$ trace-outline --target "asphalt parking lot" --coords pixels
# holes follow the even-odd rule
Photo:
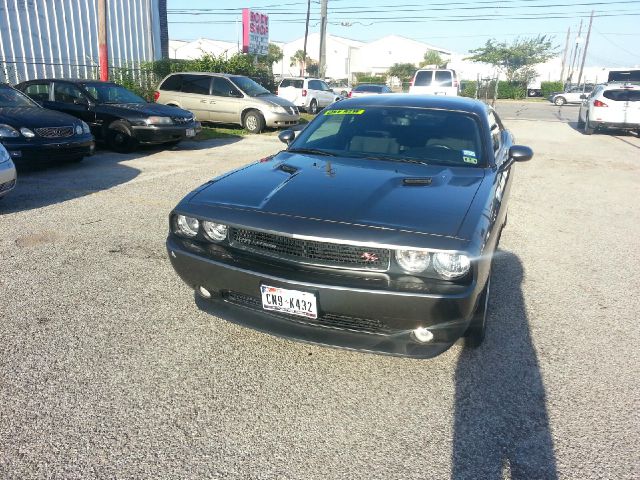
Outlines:
[[[102,152],[84,162],[24,173],[15,191],[0,204],[0,479],[204,479],[640,479],[639,311],[640,159],[640,139],[636,135],[598,134],[588,137],[575,130],[578,107],[531,102],[504,102],[497,109],[519,143],[530,145],[537,154],[531,162],[517,165],[508,218],[494,270],[488,336],[482,348],[470,352],[457,345],[434,360],[411,360],[327,348],[271,337],[204,314],[194,306],[193,294],[172,271],[164,248],[169,210],[190,190],[214,176],[281,149],[274,135],[185,143],[170,151],[150,149],[127,155]]]

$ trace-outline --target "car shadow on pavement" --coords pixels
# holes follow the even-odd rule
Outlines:
[[[522,290],[523,268],[518,256],[499,249],[494,259],[490,297],[487,338],[479,349],[465,349],[461,351],[456,370],[456,392],[452,465],[453,480],[474,479],[557,480],[556,464],[546,405],[546,395],[536,353],[532,342]]]
[[[86,158],[78,163],[42,163],[36,166],[17,166],[18,170],[17,186],[0,203],[0,215],[21,211],[30,210],[59,203],[81,197],[100,191],[109,189],[132,180],[139,175],[140,170],[118,163],[127,159],[117,155],[98,155]]]

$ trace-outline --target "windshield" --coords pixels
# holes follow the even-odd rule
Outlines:
[[[383,89],[381,85],[361,85],[354,88],[353,91],[362,92],[379,92]]]
[[[119,85],[104,83],[88,83],[83,86],[95,100],[99,103],[113,104],[136,103],[147,103],[144,99],[134,93]]]
[[[38,107],[40,106],[25,95],[18,91],[14,89],[6,87],[0,87],[0,108],[9,107]]]
[[[241,76],[230,77],[230,80],[245,93],[252,97],[268,95],[271,95],[271,92],[270,92],[259,84],[251,79],[247,77]]]
[[[459,112],[405,107],[363,107],[354,109],[338,109],[326,110],[315,119],[298,137],[291,145],[291,149],[313,149],[341,156],[368,159],[380,159],[418,163],[452,165],[470,167],[484,166],[486,162],[483,158],[481,145],[480,128],[474,116]]]

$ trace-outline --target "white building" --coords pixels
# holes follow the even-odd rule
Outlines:
[[[221,56],[230,57],[242,50],[237,43],[201,38],[193,41],[169,40],[169,57],[175,59],[184,59],[188,60],[197,59],[203,56],[203,54],[209,54],[217,57]]]

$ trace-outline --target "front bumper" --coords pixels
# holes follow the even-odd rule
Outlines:
[[[0,163],[0,197],[2,197],[10,192],[15,187],[17,178],[15,166],[11,160]]]
[[[78,159],[93,154],[95,146],[94,140],[91,134],[55,139],[42,139],[38,138],[28,139],[6,139],[2,142],[13,160],[17,163],[26,162],[30,163],[37,162],[63,161],[73,159]]]
[[[287,277],[276,269],[270,274],[249,269],[238,263],[234,264],[197,254],[185,248],[185,243],[171,236],[166,241],[171,264],[180,277],[193,289],[202,286],[214,295],[211,300],[198,299],[197,304],[203,310],[236,323],[276,335],[308,342],[385,354],[423,358],[433,357],[445,351],[465,333],[473,314],[479,293],[475,282],[454,294],[429,294],[360,288],[307,282],[294,275]],[[266,311],[261,308],[260,289],[261,284],[316,294],[318,309],[318,319],[314,320]],[[427,327],[435,336],[430,343],[418,343],[411,332],[418,327]]]
[[[300,115],[298,114],[279,113],[275,113],[268,111],[264,113],[265,123],[267,127],[272,128],[281,128],[294,126],[299,123]]]
[[[155,125],[133,126],[136,139],[141,143],[148,144],[159,144],[183,140],[194,136],[201,131],[201,126],[200,122],[195,121],[188,124],[178,125]],[[187,136],[187,131],[193,131],[193,136]]]

